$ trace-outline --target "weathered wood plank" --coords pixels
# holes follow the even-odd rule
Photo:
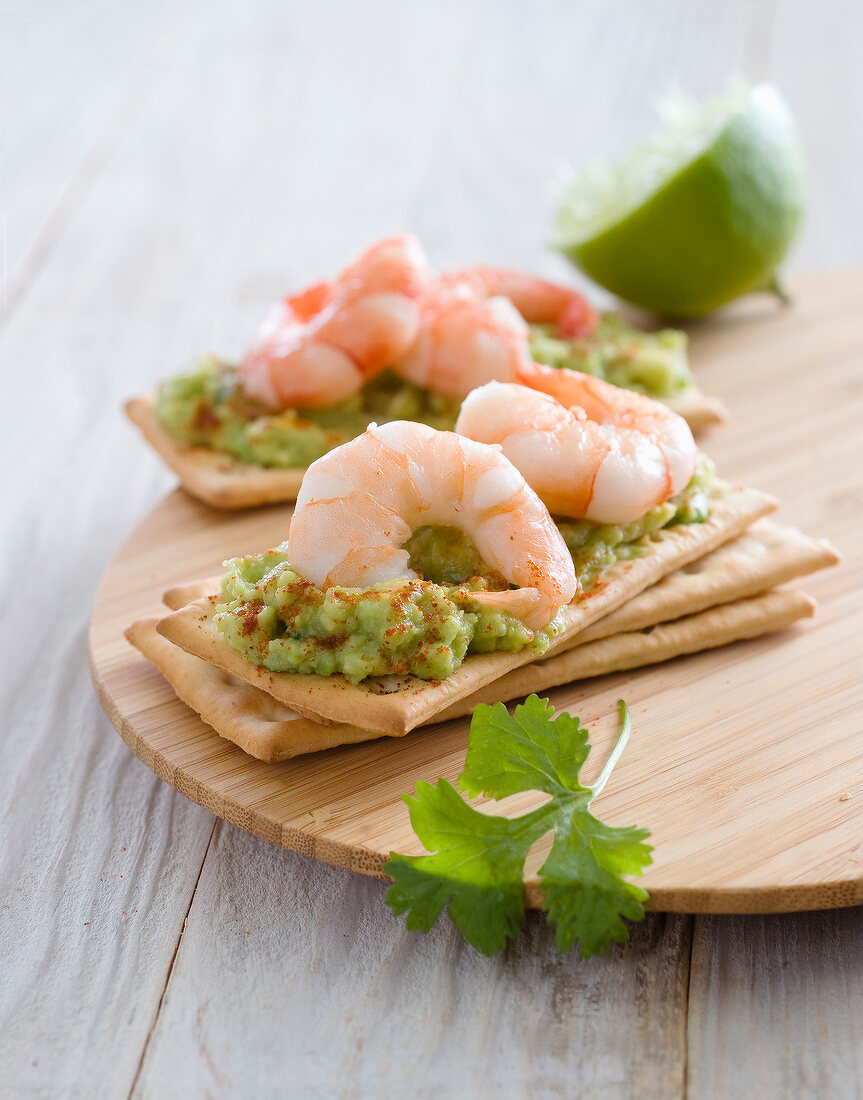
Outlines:
[[[682,1051],[691,919],[650,915],[625,946],[585,963],[574,953],[556,957],[552,933],[541,917],[533,914],[524,935],[503,955],[489,960],[469,948],[446,920],[425,937],[408,931],[383,906],[384,884],[325,867],[266,844],[221,822],[206,864],[135,1096],[193,1095],[434,1096],[556,1096],[595,1095],[663,1098],[682,1095]]]
[[[854,1100],[863,1093],[863,912],[859,908],[835,912],[745,918],[698,917],[693,947],[688,1030],[689,1065],[687,1095],[696,1100],[724,1096],[797,1097]]]
[[[138,6],[119,6],[107,0],[86,0],[71,5],[51,0],[35,4],[22,4],[5,9],[0,47],[0,132],[3,136],[1,197],[3,262],[0,268],[0,317],[12,307],[109,154],[118,134],[124,131],[145,75],[146,62],[167,25],[177,25],[187,4],[161,0]]]
[[[7,270],[19,289],[37,272],[33,249],[48,260],[20,314],[13,314],[3,334],[4,429],[0,460],[4,481],[0,592],[3,737],[0,743],[0,971],[0,1054],[4,1093],[33,1096],[120,1096],[131,1089],[213,828],[210,816],[165,788],[132,760],[97,707],[87,669],[85,642],[90,603],[110,549],[166,478],[160,471],[136,469],[133,445],[116,414],[116,396],[103,383],[100,364],[112,359],[98,322],[106,298],[92,299],[106,213],[60,251],[56,202],[70,222],[111,142],[111,122],[124,134],[128,118],[111,116],[112,106],[147,98],[147,64],[161,65],[158,35],[168,4],[116,15],[96,3],[33,12],[5,24],[4,102],[13,105],[4,132],[4,226],[8,229]],[[136,75],[134,94],[123,100],[131,71]],[[105,488],[114,484],[112,507],[106,507]],[[128,461],[117,464],[125,445]]]
[[[5,592],[0,700],[4,730],[0,748],[0,973],[0,1059],[5,1094],[119,1096],[130,1088],[158,1003],[212,828],[210,815],[176,795],[148,773],[117,740],[93,696],[86,663],[87,607],[103,564],[104,550],[94,532],[105,538],[112,526],[103,522],[104,498],[95,485],[112,477],[110,449],[89,448],[86,468],[75,460],[68,471],[58,470],[54,486],[43,501],[47,514],[12,499],[15,522],[9,536],[20,544],[18,553],[3,558],[13,577],[14,598]],[[122,525],[132,511],[118,500],[117,517]],[[120,433],[108,433],[107,445]]]

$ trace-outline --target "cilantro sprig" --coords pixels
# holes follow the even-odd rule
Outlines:
[[[651,860],[647,829],[609,827],[590,813],[590,804],[604,786],[628,739],[632,721],[626,703],[619,702],[622,726],[617,744],[597,781],[590,788],[581,784],[578,776],[590,750],[589,733],[576,717],[563,712],[556,716],[549,702],[532,695],[510,715],[503,703],[476,706],[471,724],[465,767],[457,786],[470,797],[485,794],[496,800],[531,789],[552,796],[541,807],[515,818],[484,813],[468,805],[449,781],[417,782],[414,796],[405,795],[413,828],[429,854],[414,857],[392,852],[386,868],[394,881],[384,899],[397,915],[406,913],[407,928],[428,932],[446,907],[453,922],[476,949],[489,956],[516,935],[524,917],[523,873],[530,846],[548,832],[555,833],[551,850],[539,872],[542,897],[560,949],[569,949],[577,940],[583,957],[604,952],[612,941],[623,942],[628,935],[624,919],[641,920],[646,892],[622,876],[639,874]]]

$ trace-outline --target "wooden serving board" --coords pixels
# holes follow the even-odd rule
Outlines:
[[[785,502],[778,519],[832,539],[845,558],[839,567],[805,581],[821,605],[815,619],[789,631],[649,668],[562,687],[549,694],[554,705],[577,713],[591,729],[594,752],[584,775],[596,775],[616,734],[616,700],[626,698],[633,715],[633,738],[595,809],[608,823],[644,825],[651,830],[655,861],[643,878],[653,909],[696,912],[766,912],[851,905],[863,901],[863,325],[863,273],[844,272],[801,279],[791,309],[755,299],[691,330],[694,362],[702,388],[727,400],[730,420],[704,442],[724,476],[773,492]],[[217,572],[224,557],[263,549],[286,537],[290,511],[282,505],[240,514],[219,514],[176,490],[137,527],[108,568],[97,597],[90,630],[91,668],[102,705],[128,745],[158,776],[212,812],[274,843],[344,868],[379,876],[389,851],[420,852],[402,797],[418,780],[455,779],[464,765],[467,719],[415,731],[402,739],[383,739],[271,765],[260,763],[220,738],[177,698],[161,677],[124,639],[123,630],[132,620],[160,612],[160,595],[170,585]],[[512,812],[534,805],[542,797],[530,794],[506,802]],[[527,881],[527,901],[537,905],[536,856]]]

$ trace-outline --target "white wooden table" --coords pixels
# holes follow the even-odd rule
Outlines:
[[[466,947],[445,921],[426,938],[407,933],[382,903],[383,885],[307,861],[215,820],[156,779],[127,749],[102,715],[88,679],[84,634],[98,578],[122,538],[173,483],[118,413],[121,401],[208,349],[234,355],[271,297],[337,266],[376,235],[409,229],[419,232],[435,262],[500,262],[563,276],[565,264],[547,251],[551,179],[562,164],[621,149],[654,128],[651,101],[671,83],[706,96],[733,71],[777,80],[797,112],[812,167],[812,208],[792,261],[797,268],[863,264],[859,195],[863,153],[863,9],[857,0],[775,5],[760,0],[548,3],[438,2],[286,3],[281,0],[160,0],[122,5],[106,0],[14,2],[0,22],[2,129],[2,545],[0,645],[0,1094],[18,1097],[322,1096],[855,1097],[863,1090],[863,913],[855,910],[765,918],[649,916],[624,947],[588,963],[558,953],[540,915],[506,954],[488,961]]]

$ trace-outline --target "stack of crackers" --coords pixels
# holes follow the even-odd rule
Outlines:
[[[163,596],[170,614],[133,623],[125,635],[170,683],[176,694],[219,734],[258,759],[272,762],[327,748],[388,736],[403,736],[412,729],[469,714],[478,703],[513,700],[572,681],[647,665],[778,630],[814,613],[815,602],[797,587],[780,587],[795,578],[836,563],[839,558],[830,544],[764,518],[777,508],[776,501],[755,489],[732,487],[720,482],[713,496],[710,518],[706,523],[672,526],[649,538],[645,554],[607,568],[593,588],[566,608],[564,629],[541,660],[526,652],[472,655],[445,681],[384,677],[353,684],[343,677],[270,672],[249,663],[227,643],[212,618],[220,597],[218,576],[169,589]],[[274,518],[273,545],[283,539],[290,516],[281,510]],[[236,548],[226,545],[223,557],[230,557]]]

